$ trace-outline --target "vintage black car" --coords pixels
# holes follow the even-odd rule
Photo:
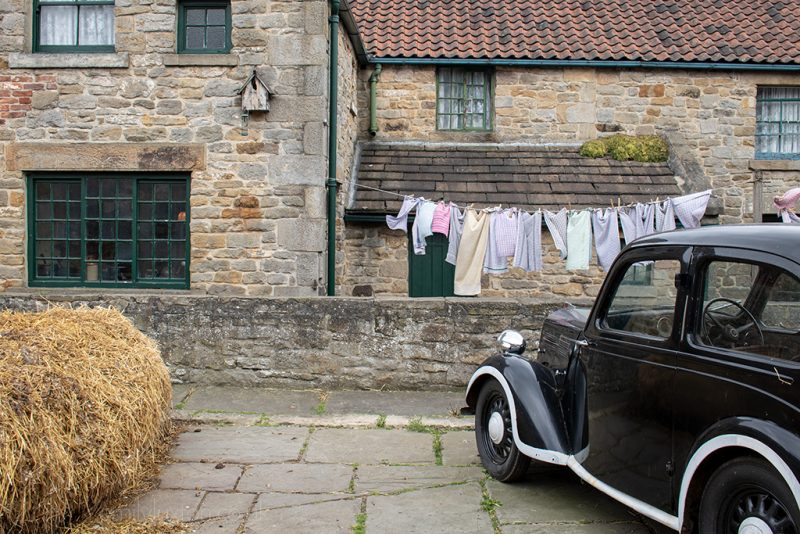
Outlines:
[[[677,531],[708,533],[800,533],[800,225],[712,226],[658,234],[632,242],[615,261],[591,310],[569,307],[553,312],[544,323],[538,354],[532,361],[521,356],[526,343],[514,330],[500,334],[504,352],[487,359],[473,375],[467,388],[467,404],[475,413],[476,441],[484,467],[498,480],[511,481],[524,476],[531,460],[566,466],[588,483],[635,510]]]

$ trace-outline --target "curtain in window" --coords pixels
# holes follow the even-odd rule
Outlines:
[[[63,46],[76,45],[77,25],[77,12],[78,8],[75,6],[41,6],[41,12],[39,34],[39,43],[42,45],[61,45]]]
[[[82,6],[79,15],[79,45],[114,45],[114,6],[108,5],[100,6]]]
[[[114,5],[78,6],[50,6],[42,5],[41,9],[39,31],[39,44],[45,46],[77,46],[114,45]]]
[[[757,141],[756,152],[762,154],[800,154],[800,87],[763,87],[758,89],[757,100]]]

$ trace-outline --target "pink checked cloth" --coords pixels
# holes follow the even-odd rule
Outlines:
[[[447,237],[449,233],[450,213],[451,207],[443,202],[439,202],[436,207],[433,215],[432,224],[432,232],[442,234]]]
[[[773,199],[773,203],[780,214],[784,210],[793,209],[800,198],[800,187],[789,190],[781,196],[775,196]]]

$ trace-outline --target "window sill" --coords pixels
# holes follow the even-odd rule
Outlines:
[[[783,160],[749,160],[749,169],[757,171],[800,171],[800,160],[792,160],[787,159]]]
[[[69,53],[65,54],[43,53],[15,53],[9,54],[8,62],[10,68],[27,68],[31,69],[44,68],[129,68],[129,55],[126,51],[120,53]]]
[[[165,54],[162,58],[164,66],[229,66],[234,67],[239,65],[238,56],[227,54]]]

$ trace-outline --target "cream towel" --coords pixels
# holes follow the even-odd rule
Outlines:
[[[458,250],[455,268],[454,294],[458,296],[475,296],[480,294],[482,269],[486,252],[489,229],[490,214],[484,211],[478,212],[472,209],[466,209],[463,231]]]

